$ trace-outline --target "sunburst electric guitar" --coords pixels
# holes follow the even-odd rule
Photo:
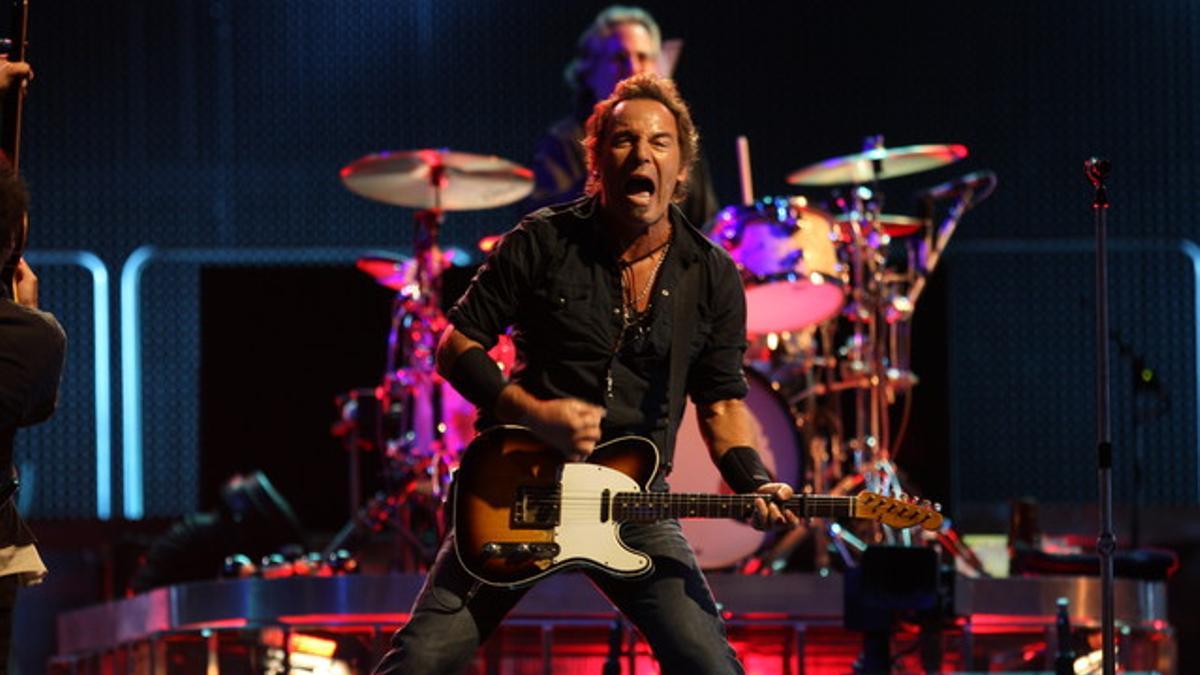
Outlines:
[[[503,587],[519,587],[567,567],[590,566],[614,575],[632,577],[651,571],[651,557],[624,545],[618,527],[625,522],[649,522],[671,518],[746,518],[752,513],[756,496],[649,492],[645,491],[659,467],[659,454],[654,444],[642,437],[624,437],[598,445],[586,462],[565,462],[562,454],[522,427],[502,426],[483,432],[465,449],[454,485],[454,540],[457,556],[467,570],[482,583]],[[852,496],[798,495],[781,505],[802,517],[844,517],[872,519],[897,528],[918,526],[931,530],[939,527],[943,518],[936,509],[867,492]]]

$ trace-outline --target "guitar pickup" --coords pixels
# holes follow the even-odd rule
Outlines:
[[[504,558],[509,562],[524,562],[532,560],[552,560],[560,554],[560,548],[558,544],[550,542],[490,542],[482,546],[481,553],[484,559]]]
[[[537,486],[519,486],[515,492],[514,501],[510,510],[510,528],[515,529],[552,529],[560,524],[560,494],[557,487]]]

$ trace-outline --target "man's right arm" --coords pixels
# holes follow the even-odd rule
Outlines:
[[[581,459],[589,455],[600,437],[600,424],[605,412],[602,408],[574,398],[542,400],[533,396],[517,383],[504,381],[496,364],[490,360],[480,343],[468,337],[450,325],[442,335],[436,355],[437,371],[466,397],[478,406],[490,409],[501,422],[526,426],[542,439],[559,449],[570,459]]]

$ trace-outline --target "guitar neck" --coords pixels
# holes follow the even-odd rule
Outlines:
[[[614,495],[612,503],[612,519],[619,522],[651,522],[672,518],[731,518],[740,519],[748,517],[753,513],[755,500],[761,496],[752,494],[726,495],[692,493],[628,492]],[[847,496],[797,495],[781,505],[802,518],[817,517],[828,518],[856,516],[856,498]]]

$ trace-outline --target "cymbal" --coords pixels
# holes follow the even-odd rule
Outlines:
[[[879,214],[878,219],[884,233],[893,238],[908,236],[919,232],[926,222],[917,217],[893,214]],[[835,218],[844,241],[848,241],[852,239],[851,221],[853,220],[851,214],[841,214]]]
[[[435,149],[384,152],[367,155],[340,169],[341,179],[347,188],[363,197],[389,204],[419,209],[474,210],[500,207],[522,199],[533,190],[533,172],[524,167],[499,157]]]
[[[376,251],[360,257],[355,264],[356,268],[370,276],[380,285],[396,291],[401,291],[417,283],[417,259],[400,254],[383,251]],[[471,256],[461,249],[453,247],[435,249],[440,268],[450,266],[465,266],[471,263]]]
[[[949,164],[965,158],[968,153],[966,146],[959,144],[929,144],[890,148],[882,148],[825,160],[793,172],[785,179],[789,184],[808,185],[865,184],[875,179],[888,179],[928,170]]]
[[[416,274],[416,261],[411,258],[397,254],[378,253],[360,257],[355,264],[356,268],[372,277],[376,282],[385,287],[398,291],[415,282]]]

